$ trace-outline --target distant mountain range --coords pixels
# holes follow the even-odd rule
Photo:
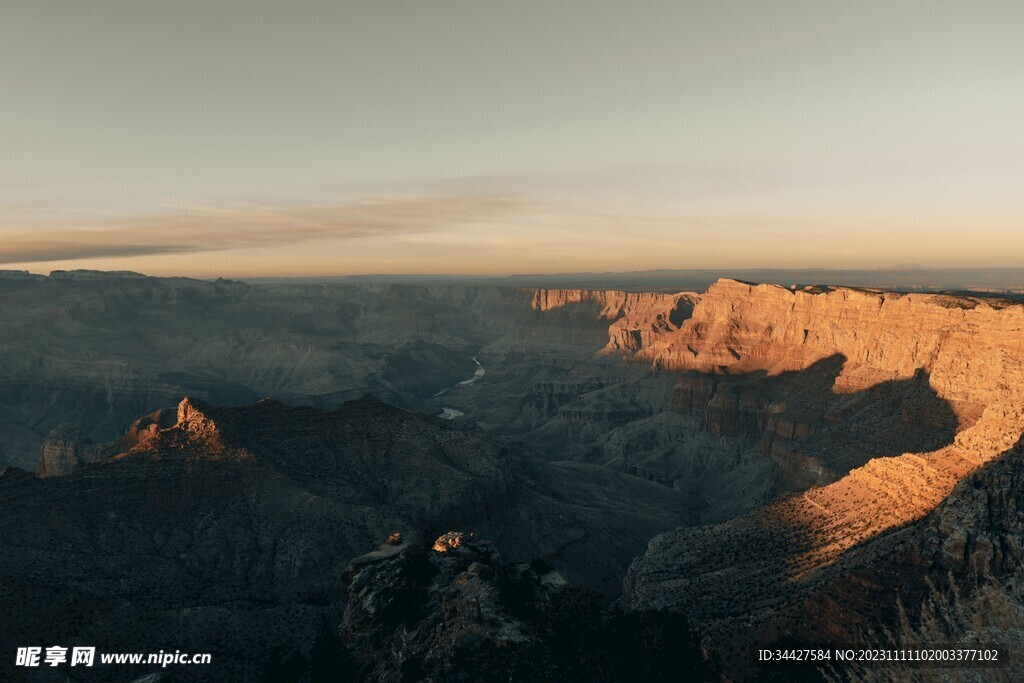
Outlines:
[[[910,263],[875,269],[768,269],[746,268],[690,269],[661,269],[619,272],[578,272],[519,274],[499,276],[448,274],[376,274],[321,276],[244,277],[235,279],[252,284],[319,283],[355,284],[365,283],[483,285],[512,287],[676,292],[681,291],[703,291],[720,278],[728,278],[747,282],[777,284],[784,286],[826,285],[885,289],[897,291],[956,291],[1024,295],[1024,267],[988,268],[933,268]],[[145,275],[129,271],[72,270],[51,272],[50,279],[86,280],[116,277],[143,279]],[[47,276],[22,271],[0,270],[0,279],[42,279]],[[165,280],[186,278],[159,278]]]
[[[669,269],[623,272],[599,272],[528,274],[494,277],[467,275],[362,275],[316,278],[244,278],[248,282],[377,282],[487,284],[526,287],[604,289],[617,289],[627,291],[703,291],[721,277],[751,282],[787,285],[828,285],[877,288],[905,291],[965,291],[1024,294],[1024,268],[930,268],[916,264],[899,264],[888,268],[874,269],[761,269],[739,268],[701,269]]]

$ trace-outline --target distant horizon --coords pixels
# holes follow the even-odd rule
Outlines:
[[[225,277],[194,278],[181,275],[160,275],[121,270],[111,271],[88,269],[55,270],[45,274],[22,270],[0,269],[0,281],[21,274],[29,278],[87,279],[124,276],[136,278],[181,279],[214,282],[224,280],[255,285],[294,284],[332,284],[486,285],[531,288],[679,292],[703,292],[716,281],[728,279],[757,284],[771,284],[785,287],[804,286],[829,286],[874,289],[907,292],[958,292],[1019,296],[1024,295],[1024,268],[929,268],[921,266],[909,267],[905,264],[886,268],[864,269],[753,269],[731,268],[709,269],[657,269],[641,271],[530,273],[502,275],[450,274],[360,274],[333,276]]]
[[[686,272],[700,272],[709,273],[726,271],[763,272],[929,272],[998,271],[1024,271],[1024,265],[998,266],[930,266],[922,264],[896,264],[889,266],[865,267],[787,267],[759,266],[685,267],[671,268],[667,267],[626,270],[580,270],[495,273],[469,272],[389,272],[294,274],[276,275],[254,274],[235,276],[239,279],[273,279],[391,277],[411,278],[424,277],[444,277],[497,279],[521,277],[553,277],[574,276],[652,274]],[[226,276],[197,277],[179,273],[146,272],[124,268],[94,268],[79,266],[45,270],[28,267],[9,267],[5,264],[0,264],[0,272],[20,272],[46,276],[54,272],[91,272],[115,274],[125,273],[158,278],[180,277],[198,279],[218,279]]]

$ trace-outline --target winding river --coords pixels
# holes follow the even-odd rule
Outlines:
[[[460,386],[472,385],[484,375],[486,371],[475,356],[471,358],[478,366],[471,377],[465,380],[459,382],[453,386],[442,390],[436,393],[435,397],[440,396],[447,392]],[[464,415],[466,413],[450,407],[442,407],[442,413],[438,416],[444,419],[453,420]]]

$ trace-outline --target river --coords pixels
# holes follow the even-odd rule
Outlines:
[[[471,377],[465,380],[459,382],[453,386],[442,390],[436,393],[435,397],[440,396],[447,392],[460,386],[467,386],[473,384],[485,375],[485,370],[475,356],[471,358],[478,366]],[[438,416],[444,419],[453,420],[464,415],[465,413],[454,408],[448,407],[442,407],[442,413]]]

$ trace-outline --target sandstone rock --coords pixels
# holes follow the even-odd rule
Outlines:
[[[632,354],[654,342],[662,335],[677,330],[684,321],[690,317],[700,296],[694,293],[662,294],[658,293],[581,290],[542,290],[535,290],[532,307],[540,311],[550,311],[565,307],[587,303],[594,305],[600,318],[613,321],[608,330],[609,340],[603,352],[610,354],[623,353]]]
[[[834,386],[839,393],[858,383],[859,375],[870,371],[885,379],[910,378],[923,370],[942,399],[985,405],[1001,397],[1005,385],[1024,380],[1024,340],[1019,333],[1024,327],[1024,307],[993,299],[926,294],[899,294],[888,292],[835,288],[795,292],[775,285],[754,285],[721,279],[696,301],[692,316],[675,329],[664,329],[649,337],[649,343],[635,349],[634,357],[663,369],[688,369],[731,374],[763,370],[772,373],[805,368],[822,359],[840,355],[846,360]]]
[[[793,292],[777,287],[720,281],[701,297],[690,319],[636,351],[633,358],[661,369],[684,369],[674,400],[681,410],[703,415],[711,433],[761,433],[762,450],[780,463],[780,472],[820,472],[827,478],[812,488],[716,526],[682,529],[655,537],[631,568],[625,583],[625,603],[635,609],[669,608],[691,616],[715,650],[739,663],[748,644],[805,632],[799,624],[812,612],[814,628],[839,628],[834,637],[853,638],[858,624],[865,625],[873,605],[855,597],[857,590],[883,591],[901,573],[849,569],[852,564],[886,566],[883,558],[897,553],[885,537],[931,516],[942,521],[943,534],[922,545],[933,549],[932,560],[958,572],[985,575],[1014,566],[1019,540],[977,530],[976,515],[951,517],[963,495],[979,498],[1002,488],[993,482],[973,489],[960,482],[978,467],[1012,450],[1024,429],[1024,307],[999,300],[826,288]],[[915,428],[921,434],[949,433],[945,445],[914,437],[905,443],[918,448],[895,452],[876,436],[887,431],[893,444]],[[843,361],[826,384],[808,385],[809,369],[832,358]],[[820,439],[842,428],[857,447],[842,451]],[[857,451],[887,455],[856,464]],[[795,388],[783,405],[777,398],[788,382]],[[845,462],[855,466],[830,484],[828,470],[841,475]],[[811,398],[810,406],[794,405],[802,392]],[[760,396],[769,383],[772,402]],[[881,414],[875,408],[895,399]]]
[[[438,537],[434,542],[432,546],[433,551],[439,553],[446,553],[454,551],[461,547],[465,543],[473,539],[472,533],[468,535],[455,531],[450,531]]]

